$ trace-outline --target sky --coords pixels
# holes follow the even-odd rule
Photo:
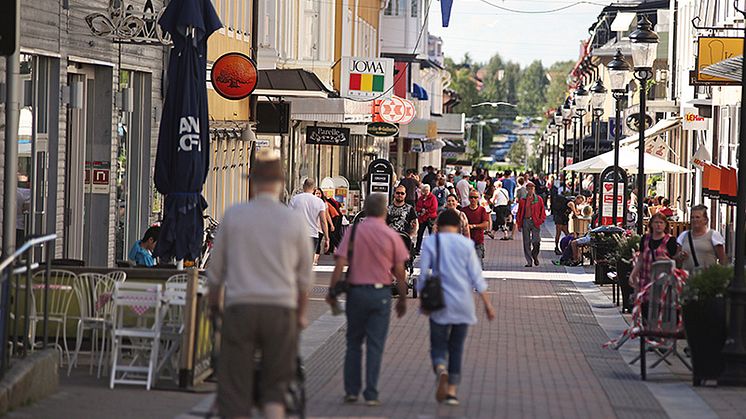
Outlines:
[[[593,4],[580,4],[568,9],[547,14],[520,14],[497,9],[486,3],[492,3],[503,7],[520,10],[531,11],[554,9],[576,3],[576,0],[454,0],[449,28],[442,28],[440,1],[432,0],[429,15],[429,33],[443,38],[443,48],[446,56],[459,62],[467,51],[475,62],[485,62],[496,53],[500,54],[503,60],[519,62],[523,68],[535,60],[540,60],[547,67],[556,61],[577,60],[580,49],[580,41],[589,38],[588,29],[596,20],[603,7],[603,2],[598,0],[592,2]]]

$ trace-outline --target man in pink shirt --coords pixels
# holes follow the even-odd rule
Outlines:
[[[345,403],[356,403],[361,390],[362,343],[366,341],[366,383],[363,395],[369,407],[380,405],[377,386],[383,352],[389,326],[391,299],[391,285],[395,277],[399,293],[396,309],[397,317],[405,315],[407,289],[405,279],[405,263],[410,256],[398,233],[386,225],[387,199],[385,194],[374,193],[366,198],[364,210],[367,218],[347,231],[335,255],[336,263],[330,284],[330,291],[341,280],[344,266],[348,266],[347,279],[349,283],[346,306],[347,328],[346,336],[347,346],[344,368]],[[330,294],[326,301],[333,307],[337,304],[336,297]]]

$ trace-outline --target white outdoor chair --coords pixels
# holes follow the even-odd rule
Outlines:
[[[94,273],[86,273],[78,275],[75,288],[80,310],[80,316],[77,326],[75,351],[68,369],[68,375],[70,375],[72,368],[76,366],[83,338],[86,330],[91,330],[91,344],[89,373],[92,373],[99,341],[101,341],[101,351],[98,362],[97,377],[100,377],[103,355],[105,351],[108,332],[111,328],[111,317],[112,297],[115,281],[106,275]]]
[[[113,300],[112,363],[110,382],[110,388],[117,384],[145,385],[148,391],[157,379],[156,373],[157,369],[163,316],[162,291],[162,285],[153,283],[126,282],[115,284]]]
[[[56,323],[55,341],[55,345],[60,351],[60,365],[63,366],[65,359],[69,366],[70,360],[70,356],[67,343],[67,327],[69,306],[74,294],[74,287],[78,276],[72,272],[63,270],[51,270],[49,279],[48,300],[48,323]],[[33,339],[36,333],[37,323],[43,321],[44,305],[44,277],[45,273],[42,271],[36,273],[33,277],[33,291],[35,303],[35,312],[30,316],[31,326],[30,334]],[[62,334],[62,347],[59,343],[60,331]]]
[[[106,276],[110,278],[116,282],[125,282],[127,277],[127,276],[126,272],[122,271],[111,271],[113,272],[109,272]]]

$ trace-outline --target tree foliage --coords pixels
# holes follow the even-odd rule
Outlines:
[[[518,82],[518,110],[521,115],[535,117],[540,116],[544,113],[545,99],[545,89],[548,83],[547,77],[541,61],[536,60],[529,65],[522,73]]]
[[[555,109],[562,104],[566,97],[568,92],[567,76],[572,69],[574,65],[573,61],[556,62],[547,70],[547,74],[550,80],[546,92],[545,96],[544,113]]]

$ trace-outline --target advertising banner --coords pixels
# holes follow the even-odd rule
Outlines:
[[[394,81],[394,60],[390,58],[348,57],[342,57],[341,62],[340,95],[345,98],[358,99],[366,99],[370,100],[380,98],[386,98],[392,96],[393,85]]]

